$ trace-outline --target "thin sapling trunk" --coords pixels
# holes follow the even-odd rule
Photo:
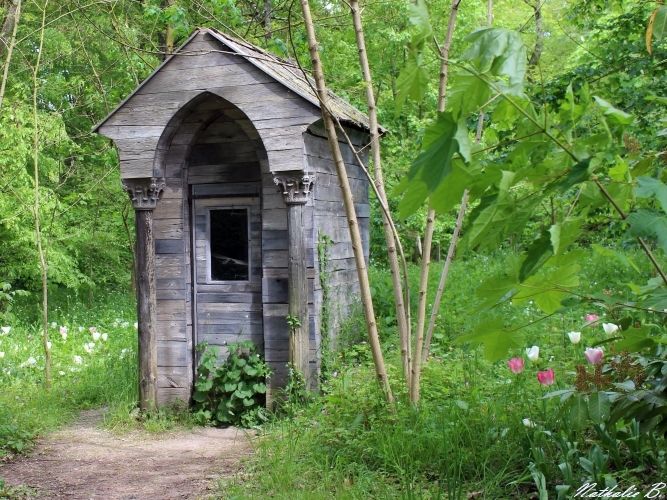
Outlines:
[[[383,354],[381,349],[370,289],[370,285],[363,250],[362,242],[351,190],[340,147],[334,122],[328,107],[328,94],[318,50],[318,45],[308,0],[301,0],[302,10],[316,87],[316,92],[321,105],[323,120],[341,188],[356,265],[368,336],[375,367],[377,377],[388,403],[394,403],[393,395],[387,376]]]
[[[361,16],[358,0],[351,0],[349,4],[354,26],[360,65],[365,84],[369,121],[371,151],[374,169],[374,182],[380,203],[388,207],[381,161],[380,135],[372,77],[368,60]],[[389,214],[383,211],[382,215],[385,240],[387,245],[388,259],[391,273],[400,344],[403,373],[409,388],[411,374],[410,369],[410,327],[407,318],[399,261],[397,253],[396,242],[389,218]]]

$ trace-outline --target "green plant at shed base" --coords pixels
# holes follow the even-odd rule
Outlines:
[[[193,395],[195,419],[201,423],[217,425],[236,425],[247,428],[262,424],[268,419],[265,407],[266,380],[270,375],[270,370],[251,342],[246,341],[227,345],[229,356],[222,364],[218,364],[218,356],[217,349],[204,343],[197,346],[197,350],[202,354],[195,383],[195,390]]]

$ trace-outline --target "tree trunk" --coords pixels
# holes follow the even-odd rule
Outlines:
[[[468,191],[465,190],[462,198],[460,207],[456,222],[455,228],[453,232],[445,262],[441,275],[433,306],[432,306],[430,319],[422,354],[422,362],[425,362],[429,355],[430,351],[430,347],[437,317],[442,299],[446,286],[450,266],[454,256],[465,214],[468,198]]]
[[[263,18],[263,22],[265,42],[268,44],[271,40],[272,36],[271,30],[272,21],[271,23],[273,9],[271,0],[264,0]]]
[[[542,54],[544,42],[544,33],[541,8],[542,6],[542,0],[534,0],[534,4],[532,6],[534,10],[534,14],[536,35],[536,42],[533,51],[529,60],[529,66],[533,67],[538,65]]]
[[[318,46],[308,0],[301,0],[301,4],[306,32],[318,99],[320,101],[324,125],[336,168],[342,193],[355,260],[360,288],[360,292],[365,316],[368,336],[378,381],[389,403],[393,403],[394,399],[387,375],[383,355],[380,344],[375,314],[372,299],[360,232],[350,186],[342,156],[333,119],[328,108],[328,95],[318,50]]]
[[[468,190],[466,189],[463,194],[457,219],[444,266],[442,270],[436,295],[432,309],[424,347],[422,353],[422,362],[425,362],[430,353],[430,347],[437,317],[440,307],[441,302],[446,286],[451,263],[454,257],[462,226],[468,201]],[[476,136],[476,142],[480,143],[483,130],[484,118],[484,112],[481,110],[477,125]],[[493,21],[493,0],[487,0],[487,25],[491,28]]]
[[[0,29],[0,58],[2,58],[6,50],[8,49],[11,36],[18,24],[21,6],[21,0],[10,0],[5,2],[7,6],[7,13],[1,28]]]
[[[165,58],[174,52],[174,42],[175,44],[174,35],[174,31],[173,26],[169,23],[167,23],[165,34]],[[174,4],[174,0],[166,0],[166,6],[170,7]]]
[[[375,177],[374,181],[380,201],[385,207],[389,207],[385,189],[381,159],[380,136],[376,105],[371,73],[366,50],[366,46],[358,0],[351,0],[349,5],[351,10],[358,49],[360,65],[365,84],[368,110],[371,146]],[[400,344],[403,373],[409,388],[411,374],[410,369],[410,328],[407,318],[399,261],[397,253],[396,242],[390,223],[389,215],[383,212],[382,214],[384,231],[392,280]]]
[[[3,65],[2,79],[0,83],[0,108],[1,110],[4,97],[9,71],[12,56],[16,40],[17,31],[20,18],[21,8],[21,0],[11,0],[8,7],[8,11],[0,33],[0,59],[6,52],[6,56]]]
[[[436,212],[429,207],[427,215],[422,256],[419,290],[419,300],[417,316],[417,328],[415,336],[415,347],[413,352],[411,384],[409,393],[411,402],[416,404],[420,397],[420,382],[421,368],[426,312],[428,278],[429,277],[431,248]],[[438,104],[437,112],[444,112],[446,105],[447,86],[449,65],[448,61],[459,7],[461,0],[452,0],[445,41],[441,50],[441,59]]]
[[[42,303],[42,341],[45,358],[44,375],[44,385],[48,390],[51,386],[51,351],[48,328],[48,264],[45,245],[42,238],[41,221],[41,203],[39,162],[40,156],[40,137],[39,132],[38,101],[39,82],[38,77],[42,54],[45,31],[47,0],[43,6],[40,36],[37,58],[33,70],[33,104],[32,108],[33,116],[33,155],[34,177],[34,202],[33,209],[35,224],[35,240],[37,249],[41,279]]]

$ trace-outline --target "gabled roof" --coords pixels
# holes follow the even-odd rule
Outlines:
[[[320,104],[315,92],[315,82],[309,75],[305,75],[296,64],[279,58],[272,54],[252,44],[229,36],[211,28],[199,28],[177,49],[169,56],[127,97],[108,115],[94,127],[93,132],[97,130],[166,65],[170,60],[181,52],[186,53],[188,44],[200,33],[209,34],[230,49],[233,53],[237,54],[262,71],[292,91],[319,108]],[[340,120],[366,130],[370,129],[368,117],[346,101],[328,90],[330,111]]]

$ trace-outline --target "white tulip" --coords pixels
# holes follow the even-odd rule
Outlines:
[[[11,326],[2,326],[4,327],[0,327],[0,329],[4,335],[9,334],[9,333],[11,330]]]
[[[5,356],[5,352],[0,351],[0,359],[4,358]]]
[[[92,334],[93,341],[97,342],[100,338],[101,336],[100,332],[99,332],[95,330]]]
[[[134,328],[137,329],[138,329],[138,324],[136,321],[134,324]]]
[[[608,335],[616,333],[619,329],[619,326],[615,324],[611,323],[603,323],[602,325],[605,332]]]
[[[83,332],[84,331],[84,327],[80,326],[79,325],[78,330],[79,332]]]
[[[526,349],[526,353],[529,360],[533,362],[537,361],[539,358],[539,352],[540,350],[538,346],[533,346],[531,347]]]
[[[107,333],[103,333],[101,336],[101,338],[105,343],[108,339],[108,335]]]
[[[46,348],[49,352],[50,351],[52,347],[52,343],[51,341],[47,341],[46,344]]]
[[[580,342],[581,338],[581,332],[576,331],[572,331],[567,334],[571,343],[573,344],[577,344]]]

